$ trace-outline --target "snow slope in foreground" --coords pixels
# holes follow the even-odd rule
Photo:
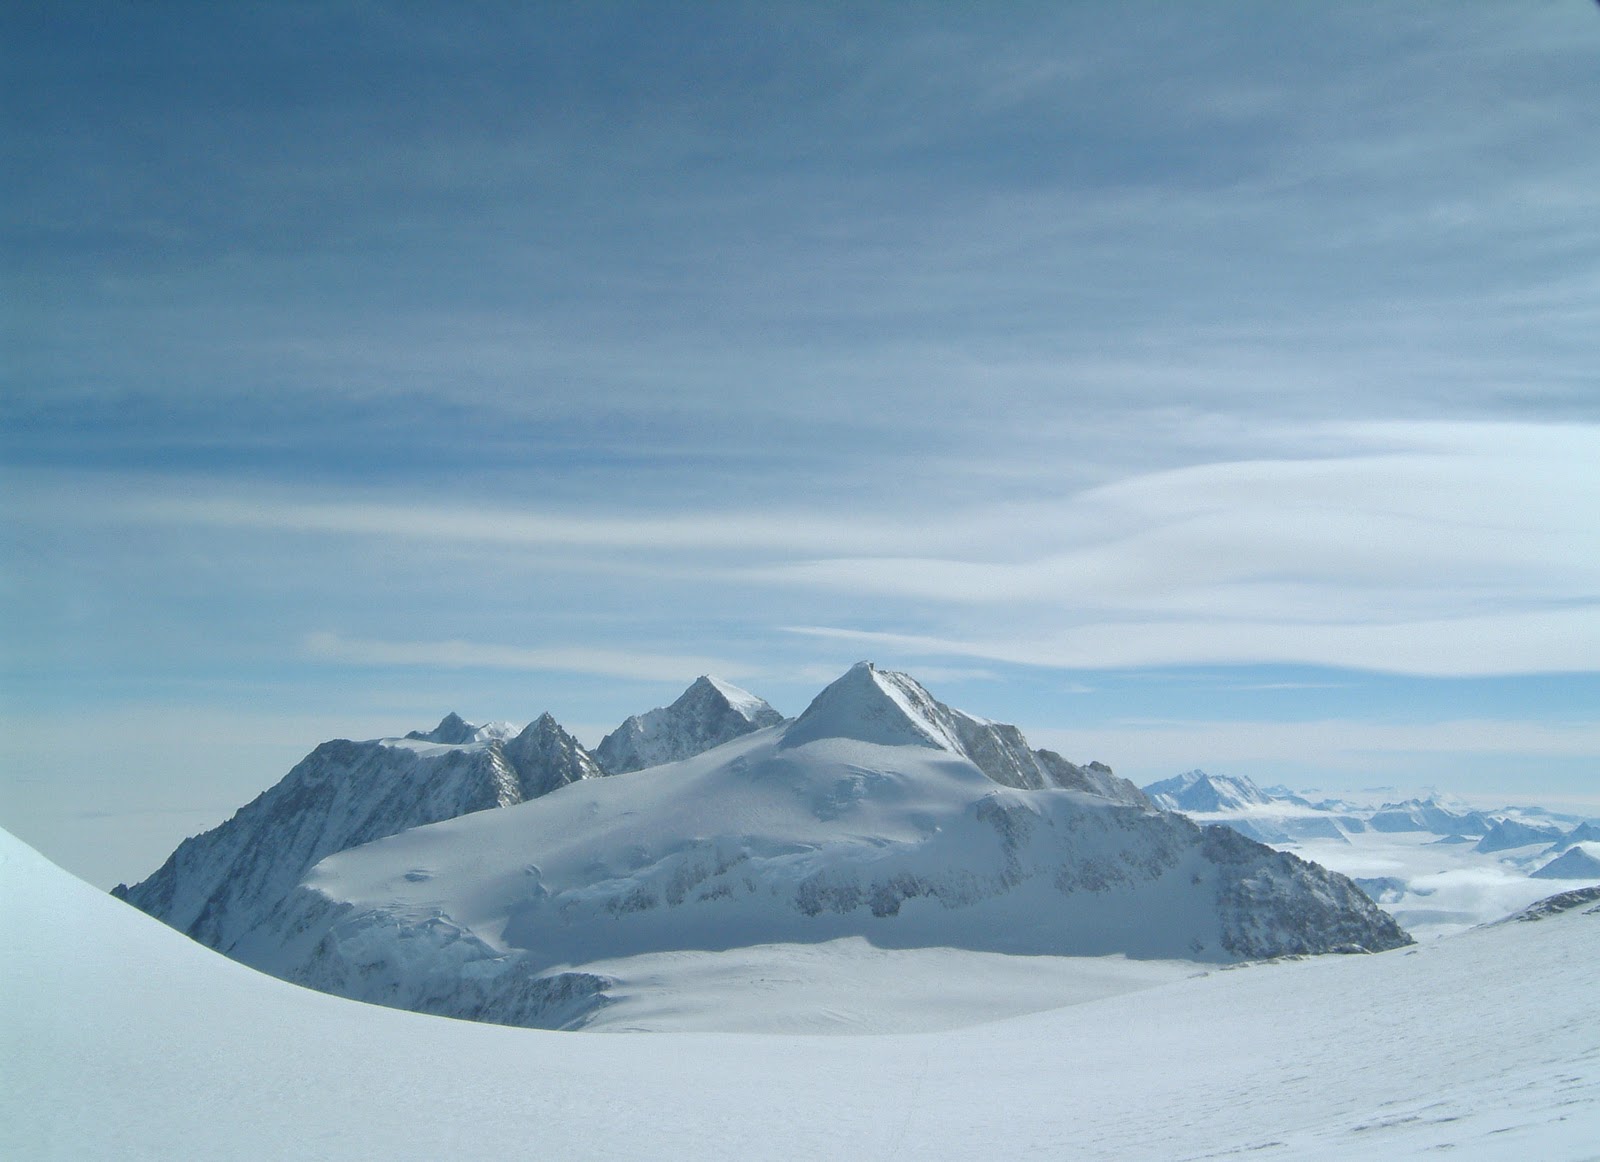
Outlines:
[[[1600,948],[1600,911],[1579,909],[1536,922],[1506,924],[1380,955],[1255,966],[951,1033],[870,1037],[559,1034],[453,1021],[343,1001],[262,976],[205,949],[69,876],[0,832],[0,918],[8,935],[0,963],[0,1156],[23,1158],[434,1158],[474,1153],[583,1159],[844,1157],[1191,1158],[1249,1149],[1251,1158],[1397,1158],[1449,1148],[1456,1158],[1594,1159],[1600,1137],[1600,993],[1591,984]]]

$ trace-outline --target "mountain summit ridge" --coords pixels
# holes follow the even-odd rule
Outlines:
[[[861,661],[818,694],[802,715],[786,729],[780,747],[792,749],[823,738],[846,738],[879,745],[914,745],[945,751],[969,760],[993,782],[1018,789],[1039,790],[1054,788],[1082,791],[1136,806],[1151,806],[1145,795],[1129,781],[1116,777],[1109,766],[1095,761],[1081,767],[1048,750],[1033,750],[1018,727],[977,717],[945,705],[907,673],[876,668],[870,661]]]
[[[699,676],[672,704],[630,717],[604,738],[593,752],[596,761],[610,774],[627,773],[684,759],[741,736],[784,721],[783,716],[766,701],[741,688],[706,674]]]

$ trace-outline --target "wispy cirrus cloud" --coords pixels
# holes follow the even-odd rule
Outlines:
[[[647,681],[686,681],[706,672],[737,678],[749,672],[749,667],[723,658],[582,647],[527,647],[455,640],[435,641],[394,641],[353,638],[324,630],[306,636],[301,644],[305,655],[313,659],[359,666],[408,666],[449,669],[478,668],[579,674]]]
[[[490,547],[501,575],[541,579],[550,593],[558,568],[569,608],[609,614],[582,585],[585,575],[675,587],[669,604],[690,618],[711,610],[737,610],[743,626],[765,622],[762,637],[845,641],[948,664],[956,658],[1088,669],[1191,664],[1297,663],[1433,675],[1591,671],[1600,659],[1600,425],[1463,423],[1306,425],[1285,437],[1280,458],[1224,460],[1129,475],[1094,488],[1074,487],[1041,473],[1027,481],[1027,499],[976,488],[965,504],[896,490],[857,493],[836,507],[798,499],[785,511],[712,504],[656,510],[612,500],[587,510],[342,495],[325,489],[213,487],[155,478],[132,480],[107,501],[100,490],[55,495],[34,512],[202,535],[224,531],[269,544],[277,536],[309,537],[324,557],[349,553],[352,537],[384,548],[391,587],[412,571],[408,554]]]
[[[1383,624],[1274,623],[1269,621],[1151,621],[1093,622],[1026,636],[937,637],[820,626],[787,626],[792,634],[848,643],[863,650],[878,648],[906,657],[961,658],[1065,669],[1111,669],[1192,665],[1299,664],[1431,677],[1594,672],[1600,652],[1600,607],[1600,603],[1574,609]]]

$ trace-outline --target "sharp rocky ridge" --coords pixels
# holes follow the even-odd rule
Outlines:
[[[605,773],[578,741],[545,714],[517,733],[503,724],[476,726],[451,713],[434,730],[372,741],[333,740],[320,744],[281,780],[219,826],[184,841],[154,874],[130,888],[120,884],[112,893],[210,947],[227,952],[258,925],[316,863],[325,856],[412,828],[483,810],[513,806],[577,781],[602,777]]]

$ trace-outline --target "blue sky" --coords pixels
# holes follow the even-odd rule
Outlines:
[[[918,675],[942,698],[1146,782],[1195,765],[1308,787],[1439,786],[1487,800],[1600,801],[1600,181],[1600,9],[1576,1],[1526,4],[624,5],[9,5],[0,30],[4,312],[0,314],[1,822],[99,882],[141,876],[182,836],[219,820],[325,736],[375,736],[431,724],[446,711],[519,721],[548,709],[588,740],[712,670],[796,714],[820,685],[862,656]]]

